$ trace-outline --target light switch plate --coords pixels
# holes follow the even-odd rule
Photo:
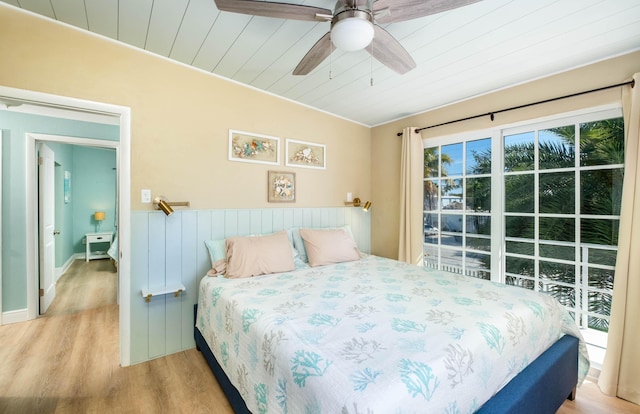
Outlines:
[[[151,190],[149,189],[142,189],[141,192],[141,203],[151,203]]]

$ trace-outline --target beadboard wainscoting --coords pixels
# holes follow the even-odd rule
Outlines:
[[[348,207],[329,208],[280,208],[258,209],[180,210],[169,216],[159,211],[138,211],[131,214],[131,356],[131,363],[135,364],[194,347],[193,330],[194,323],[193,306],[197,302],[198,286],[201,279],[212,266],[204,241],[239,235],[270,233],[293,227],[313,227],[318,228],[350,225],[359,248],[363,253],[370,253],[371,238],[370,215],[360,208]],[[187,290],[177,295],[169,294],[154,296],[147,302],[142,295],[142,290],[162,290],[167,286],[183,285]]]

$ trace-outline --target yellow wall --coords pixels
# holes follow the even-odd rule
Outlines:
[[[567,72],[440,108],[377,127],[372,129],[372,157],[371,161],[372,196],[375,210],[372,215],[372,253],[397,259],[399,211],[400,156],[401,139],[395,135],[408,126],[423,127],[520,105],[597,88],[630,80],[633,74],[640,71],[640,51]],[[610,90],[500,114],[491,122],[488,116],[482,118],[430,129],[421,132],[423,139],[449,135],[475,130],[495,127],[569,111],[612,103],[620,101],[620,87]],[[481,78],[460,81],[481,82]]]
[[[0,10],[0,85],[131,107],[131,198],[133,211],[152,208],[140,203],[140,189],[150,188],[154,196],[162,194],[173,200],[190,200],[192,209],[266,207],[275,205],[267,203],[267,170],[295,171],[297,187],[297,202],[290,207],[316,207],[343,206],[346,191],[367,200],[370,195],[370,128],[341,119],[208,74],[24,12],[2,4]],[[228,132],[229,128],[281,137],[281,166],[228,162]],[[326,144],[327,170],[318,170],[284,167],[284,140],[289,138]]]

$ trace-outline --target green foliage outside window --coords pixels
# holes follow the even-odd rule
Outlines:
[[[575,284],[577,276],[576,266],[553,261],[553,259],[572,261],[576,260],[576,237],[580,237],[580,243],[604,246],[618,246],[618,227],[621,202],[624,158],[624,126],[622,118],[579,124],[579,131],[572,125],[538,131],[538,145],[536,149],[535,132],[530,132],[504,137],[504,188],[505,236],[526,239],[520,242],[510,241],[506,243],[506,252],[533,256],[529,258],[506,256],[506,271],[523,277],[508,276],[506,283],[543,291],[551,294],[567,307],[572,308],[583,299],[576,296]],[[491,146],[477,151],[467,150],[466,189],[466,211],[482,212],[491,210],[491,178],[473,176],[491,174]],[[454,160],[439,153],[438,148],[425,149],[425,182],[424,195],[426,211],[437,211],[439,197],[455,189],[457,180],[447,180],[447,169]],[[613,271],[589,266],[589,289],[579,291],[588,296],[588,311],[606,316],[610,315],[613,283]],[[615,265],[615,251],[590,249],[588,263],[598,263],[598,256],[608,256],[606,265]],[[474,228],[474,234],[490,234],[489,220],[484,220],[484,230],[478,231],[483,225],[473,222],[484,217],[467,216],[467,228]],[[608,319],[588,316],[589,328],[608,331]],[[538,268],[539,286],[534,286],[535,266],[534,259],[536,236],[538,241]],[[485,270],[490,268],[490,256],[481,256]],[[545,241],[570,243],[566,247],[545,243]],[[579,133],[579,151],[575,150]],[[537,221],[532,214],[538,210]],[[576,225],[580,230],[576,236]]]

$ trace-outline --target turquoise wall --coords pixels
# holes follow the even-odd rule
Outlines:
[[[108,149],[74,146],[73,153],[74,167],[71,182],[71,198],[74,210],[73,219],[73,250],[77,253],[85,253],[85,246],[82,241],[86,233],[96,231],[96,222],[92,219],[95,211],[104,211],[106,215],[105,219],[100,225],[100,231],[109,232],[115,231],[116,223],[116,191],[117,187],[116,172],[116,153],[114,149]],[[108,245],[100,249],[106,251]]]
[[[22,310],[27,308],[26,273],[26,254],[27,250],[26,239],[26,154],[27,150],[25,136],[26,132],[78,137],[82,137],[115,141],[119,140],[119,126],[64,119],[0,110],[0,128],[3,132],[2,137],[2,284],[2,311]],[[70,218],[72,213],[66,211],[64,216]]]
[[[93,220],[94,211],[105,211],[106,219],[101,223],[100,231],[115,232],[116,216],[116,151],[112,149],[89,147],[53,142],[46,143],[55,152],[55,227],[61,232],[56,238],[56,255],[55,266],[60,269],[74,253],[85,253],[85,247],[83,240],[86,233],[96,231],[96,224]],[[63,186],[65,170],[71,174],[71,194],[69,203],[65,203]]]
[[[64,171],[69,171],[73,169],[73,146],[54,142],[50,142],[46,144],[54,151],[55,169],[55,218],[55,228],[61,233],[56,237],[55,252],[55,267],[62,267],[73,253],[72,244],[72,225],[71,218],[73,214],[73,208],[71,203],[64,203],[63,194],[63,187]]]

